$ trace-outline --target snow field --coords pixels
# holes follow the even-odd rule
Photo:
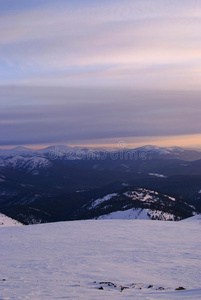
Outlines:
[[[201,289],[201,252],[200,233],[201,225],[199,220],[193,218],[187,222],[168,222],[145,220],[97,220],[65,222],[27,226],[4,228],[0,228],[1,254],[0,285],[0,300],[11,299],[28,299],[32,300],[47,299],[80,299],[84,300],[135,299],[146,299],[150,300],[161,299],[200,299]],[[175,291],[180,286],[187,290]]]

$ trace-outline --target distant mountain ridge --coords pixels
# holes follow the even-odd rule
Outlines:
[[[6,168],[17,169],[23,169],[27,171],[29,173],[38,174],[38,172],[40,169],[47,168],[50,166],[51,166],[51,162],[47,159],[43,157],[34,156],[32,157],[25,157],[21,156],[17,155],[19,156],[8,157],[3,159],[0,159],[0,167]]]
[[[132,148],[121,148],[120,146],[115,148],[107,147],[86,147],[78,146],[58,145],[51,146],[41,149],[35,150],[28,148],[20,146],[10,149],[0,149],[0,157],[6,157],[19,155],[22,156],[44,156],[48,157],[52,159],[81,159],[86,157],[86,155],[90,153],[95,155],[94,157],[96,158],[102,155],[101,159],[104,159],[103,153],[111,153],[113,152],[118,153],[118,152],[124,155],[131,153],[136,154],[142,153],[146,154],[146,153],[155,158],[155,157],[160,156],[160,158],[169,159],[177,159],[191,161],[201,159],[201,151],[197,150],[190,150],[175,146],[171,147],[160,147],[152,145],[146,145],[141,147],[130,149]]]
[[[188,150],[177,147],[159,147],[149,145],[133,149],[118,148],[114,149],[102,149],[64,146],[60,145],[48,147],[41,150],[33,150],[23,147],[6,150],[0,149],[0,212],[27,224],[87,218],[111,217],[128,217],[141,217],[145,215],[161,219],[175,219],[193,215],[194,212],[201,212],[201,152]],[[126,187],[134,189],[141,188],[159,193],[164,201],[154,202],[150,208],[148,203],[131,199],[125,195],[121,195],[123,206],[117,207],[119,202],[114,199],[109,199],[113,208],[102,211],[99,206],[90,211],[78,211],[85,205],[94,199],[101,199],[110,194],[120,194]],[[167,202],[163,195],[177,199],[176,203],[180,203],[180,208],[173,205],[170,200],[169,204],[173,210],[165,211],[163,203]],[[189,206],[186,213],[182,213],[186,202]],[[130,203],[125,211],[126,200]],[[95,213],[98,208],[100,213]]]

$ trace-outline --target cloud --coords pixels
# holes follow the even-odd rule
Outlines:
[[[15,90],[15,97],[19,92],[21,99],[24,98],[21,104],[17,103],[9,107],[2,105],[0,113],[0,127],[1,145],[10,144],[33,144],[65,142],[70,143],[81,140],[95,140],[99,139],[124,137],[163,136],[200,133],[201,130],[200,119],[201,110],[199,105],[200,97],[199,93],[186,93],[180,92],[175,93],[169,92],[138,92],[122,90],[113,91],[105,89],[101,91],[84,89],[79,90],[73,89],[69,92],[68,89],[59,90],[50,88],[43,89],[39,89],[41,97],[36,105],[33,100],[37,94],[34,88],[29,88],[30,101],[26,105],[27,87],[23,93],[23,88]],[[12,104],[15,100],[10,98]],[[52,99],[53,94],[55,102]]]
[[[71,1],[54,0],[34,1],[17,0],[12,7],[10,1],[0,1],[2,7],[0,31],[0,128],[1,144],[45,143],[120,137],[160,136],[201,133],[200,118],[201,47],[200,27],[201,23],[200,3],[195,0],[190,1],[182,0],[175,1],[171,0],[147,0]]]
[[[186,68],[186,75],[177,74],[178,81],[177,88],[181,89],[181,84],[185,86],[195,73],[190,66],[196,59],[197,63],[196,69],[200,67],[201,40],[200,35],[201,15],[198,9],[198,2],[179,1],[175,2],[171,1],[144,1],[109,1],[106,6],[105,1],[100,3],[89,1],[84,5],[81,1],[75,4],[51,1],[48,6],[47,2],[41,7],[36,6],[28,10],[24,10],[1,17],[1,24],[0,59],[5,63],[10,65],[9,71],[10,75],[0,78],[3,83],[26,84],[40,84],[51,85],[53,81],[58,85],[83,85],[87,83],[83,79],[83,68],[90,81],[91,72],[88,70],[93,67],[98,72],[94,72],[91,84],[97,85],[97,81],[120,84],[116,75],[130,65],[130,72],[121,72],[122,84],[132,85],[133,77],[139,77],[138,81],[146,88],[147,81],[143,82],[144,74],[140,75],[140,71],[170,63],[172,67],[171,73],[173,77],[178,64],[183,64]],[[156,75],[147,85],[163,85],[161,78],[167,73],[163,70]],[[100,72],[101,66],[111,65],[111,73],[107,67],[106,72]],[[175,88],[176,83],[170,80],[166,85]],[[76,77],[74,73],[75,67],[77,71]],[[200,88],[197,82],[195,87]]]

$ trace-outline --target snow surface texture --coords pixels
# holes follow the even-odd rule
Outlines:
[[[8,227],[15,226],[19,226],[23,225],[23,224],[5,215],[0,213],[0,227]]]
[[[201,214],[197,214],[199,215],[196,215],[192,217],[182,220],[182,222],[189,222],[196,221],[200,223],[201,226]]]
[[[132,219],[150,219],[147,214],[147,212],[150,210],[146,209],[142,209],[138,208],[140,209],[132,209],[121,211],[112,212],[112,213],[105,215],[100,216],[100,217],[94,219],[100,220],[105,219],[123,219],[127,220]]]
[[[135,208],[127,210],[112,212],[113,213],[103,215],[99,217],[95,218],[95,219],[99,220],[110,219],[123,219],[127,220],[132,219],[139,219],[143,220],[152,219],[156,220],[156,219],[164,221],[174,221],[174,215],[172,214],[156,210],[143,209],[137,208],[139,209],[133,209]]]
[[[45,299],[79,299],[83,300],[138,299],[152,300],[163,299],[173,300],[178,299],[200,299],[201,289],[201,264],[200,221],[192,217],[188,222],[165,222],[145,220],[111,220],[97,221],[93,220],[85,221],[64,222],[47,224],[6,228],[1,228],[0,233],[1,249],[0,296],[1,300],[11,299],[15,300],[22,299],[38,300]],[[187,290],[175,290],[179,288]]]

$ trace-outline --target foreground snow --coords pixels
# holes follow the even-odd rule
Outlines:
[[[86,300],[91,299],[95,300],[110,299],[178,299],[200,299],[201,289],[201,254],[200,231],[201,227],[200,220],[195,217],[186,222],[167,222],[144,220],[95,220],[57,223],[7,228],[0,228],[1,251],[0,292],[0,299],[35,299],[79,299]],[[175,291],[180,286],[187,290]]]
[[[196,215],[186,219],[182,220],[182,222],[199,222],[201,226],[201,214],[198,214]]]
[[[127,220],[132,219],[149,220],[152,219],[156,220],[156,219],[164,221],[174,221],[174,217],[175,218],[173,214],[168,213],[156,210],[142,209],[138,208],[140,209],[132,209],[121,211],[112,212],[112,213],[100,216],[101,217],[94,218],[98,220],[111,219],[123,219]]]
[[[8,227],[15,226],[19,226],[23,225],[23,224],[5,215],[0,213],[0,227]]]

